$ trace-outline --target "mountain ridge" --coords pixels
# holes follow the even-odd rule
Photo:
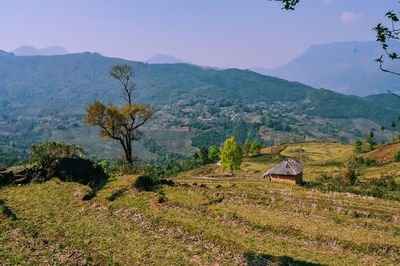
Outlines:
[[[391,122],[396,120],[400,109],[394,100],[383,96],[372,96],[368,98],[348,96],[324,89],[316,89],[306,85],[256,73],[248,70],[232,69],[217,70],[184,63],[180,64],[152,64],[102,56],[96,53],[82,53],[54,56],[17,56],[7,53],[0,62],[0,146],[10,150],[27,151],[33,143],[40,143],[48,139],[73,142],[83,146],[96,156],[104,156],[107,145],[107,154],[116,154],[115,147],[109,142],[104,144],[94,128],[83,128],[82,118],[88,105],[98,101],[122,105],[119,83],[109,76],[109,71],[115,64],[129,64],[135,72],[136,89],[134,93],[135,102],[152,105],[157,111],[154,119],[145,130],[153,140],[137,144],[134,149],[151,159],[158,158],[156,152],[163,149],[168,152],[180,150],[179,155],[193,154],[200,145],[219,145],[226,137],[235,136],[240,143],[247,138],[262,141],[265,145],[274,143],[277,138],[293,141],[305,135],[310,139],[332,140],[350,142],[372,130],[379,132],[380,125],[390,128]],[[386,138],[390,138],[388,131]]]
[[[36,48],[32,46],[27,45],[23,45],[13,50],[12,53],[17,56],[38,56],[38,55],[42,56],[46,56],[63,55],[68,54],[68,52],[64,47],[60,46],[52,46],[41,48]]]
[[[171,55],[163,54],[164,53],[159,53],[144,61],[145,63],[154,64],[171,64],[184,63],[183,61]]]
[[[263,74],[275,76],[294,81],[298,81],[316,88],[324,88],[348,95],[364,96],[386,92],[388,87],[395,91],[400,84],[394,77],[390,77],[389,73],[382,73],[374,60],[382,54],[382,50],[377,42],[373,41],[367,41],[365,42],[357,41],[351,42],[337,42],[317,45],[313,45],[302,54],[283,66],[272,69],[260,68],[252,68],[253,71]],[[396,42],[392,46],[400,49],[400,44]],[[390,68],[394,67],[389,63]]]

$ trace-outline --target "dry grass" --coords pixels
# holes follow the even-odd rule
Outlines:
[[[346,193],[330,193],[277,183],[268,183],[261,178],[262,172],[274,165],[244,161],[242,170],[233,175],[222,172],[214,165],[205,166],[183,174],[175,179],[177,186],[165,186],[154,192],[140,192],[131,187],[137,176],[124,176],[113,178],[89,201],[81,200],[90,189],[77,183],[64,183],[54,179],[43,184],[34,184],[17,187],[0,187],[0,199],[4,200],[0,214],[0,262],[8,264],[106,264],[209,265],[213,264],[228,265],[238,264],[265,265],[272,263],[277,265],[318,264],[346,265],[350,264],[367,265],[395,265],[400,263],[400,202]],[[330,157],[337,163],[344,162],[338,154],[346,155],[351,149],[347,146],[323,144],[323,151],[318,152],[316,143],[304,148],[310,176],[319,171],[340,171],[340,166],[330,165]],[[288,147],[285,151],[289,155],[297,149],[297,144]],[[327,165],[319,165],[317,157]],[[164,203],[159,203],[160,196],[164,199]],[[399,168],[398,164],[389,167]]]

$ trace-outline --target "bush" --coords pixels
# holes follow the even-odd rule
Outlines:
[[[344,174],[344,178],[348,181],[349,181],[350,184],[353,185],[357,182],[357,178],[356,169],[351,167],[347,167],[345,170]]]
[[[212,146],[209,148],[208,155],[209,159],[211,162],[215,162],[219,160],[219,148],[216,146]]]
[[[393,149],[393,152],[392,152],[396,162],[400,162],[400,149]]]
[[[347,175],[345,172],[345,178],[338,176],[332,176],[325,174],[318,176],[314,182],[309,182],[305,185],[310,188],[317,188],[328,191],[347,192],[358,194],[367,195],[387,199],[400,201],[400,184],[397,183],[393,175],[383,176],[379,178],[374,178],[368,179],[364,181],[358,180],[356,175],[352,168],[347,168]]]
[[[83,157],[82,153],[83,151],[82,147],[77,146],[74,144],[68,144],[60,143],[53,141],[48,141],[40,145],[32,145],[30,153],[30,158],[31,162],[43,167],[49,167],[55,160],[59,160],[63,158],[78,157]]]
[[[349,162],[355,166],[367,166],[367,167],[372,165],[375,164],[375,160],[373,156],[369,155],[365,155],[367,156],[354,156]]]
[[[152,191],[155,189],[156,185],[156,183],[153,177],[144,175],[142,175],[137,178],[133,185],[136,188],[140,191]]]
[[[255,154],[259,154],[261,150],[262,146],[261,144],[257,142],[253,142],[251,145],[250,149],[249,150],[250,153]]]

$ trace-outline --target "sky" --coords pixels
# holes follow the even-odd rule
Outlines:
[[[384,20],[384,14],[389,10],[399,8],[398,0],[302,0],[295,11],[281,10],[282,3],[266,0],[85,0],[0,0],[0,50],[10,51],[22,45],[31,45],[38,48],[56,45],[62,46],[72,53],[87,51],[96,52],[106,56],[142,61],[158,53],[170,54],[184,61],[199,65],[225,68],[232,67],[240,68],[263,67],[271,68],[283,65],[301,54],[312,45],[333,42],[374,40],[375,36],[371,29],[378,23]]]

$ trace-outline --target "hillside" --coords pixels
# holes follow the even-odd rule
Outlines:
[[[52,56],[15,56],[9,53],[0,52],[0,147],[22,153],[26,153],[32,143],[40,143],[47,139],[70,140],[82,145],[96,158],[115,158],[120,151],[118,147],[103,143],[96,130],[83,128],[82,118],[86,107],[95,101],[121,103],[119,84],[108,75],[109,69],[116,64],[130,64],[136,73],[136,84],[135,101],[152,105],[157,111],[155,118],[145,130],[150,136],[151,140],[142,140],[137,149],[144,160],[161,160],[162,155],[155,152],[161,150],[174,153],[173,157],[192,155],[200,145],[218,145],[227,137],[235,135],[242,144],[246,138],[260,141],[266,145],[279,141],[294,141],[305,136],[312,140],[334,140],[350,142],[372,130],[379,132],[381,124],[390,129],[391,122],[396,120],[399,108],[391,99],[381,98],[379,102],[366,98],[342,95],[328,90],[316,89],[302,84],[238,69],[217,70],[186,64],[149,64],[105,57],[98,54],[87,53]],[[88,146],[88,140],[97,138],[97,142],[92,142]],[[390,132],[386,131],[385,139],[390,139]],[[110,151],[104,154],[99,151]],[[179,144],[183,140],[184,145]]]
[[[139,191],[132,186],[137,176],[113,176],[97,193],[92,199],[85,201],[81,199],[90,192],[90,188],[76,183],[64,183],[55,178],[43,184],[32,184],[14,187],[10,186],[0,188],[0,235],[2,250],[0,259],[7,264],[88,264],[197,264],[206,265],[210,264],[281,265],[366,265],[397,265],[400,261],[400,233],[399,201],[383,199],[370,196],[324,191],[320,189],[265,182],[260,175],[276,163],[270,162],[257,162],[261,157],[246,159],[241,170],[232,176],[219,171],[216,165],[208,165],[182,174],[174,179],[175,185],[171,186],[164,185],[153,191]],[[300,146],[304,149],[304,159],[308,169],[304,174],[305,181],[309,182],[325,173],[329,175],[342,172],[341,164],[352,151],[352,146],[335,143],[304,143],[287,146],[282,153],[296,157]],[[380,166],[384,172],[385,166]]]
[[[380,71],[378,65],[373,61],[383,53],[379,43],[372,41],[367,42],[354,42],[332,43],[311,46],[307,51],[287,64],[275,69],[253,68],[254,71],[264,74],[275,76],[293,81],[297,81],[318,88],[326,88],[341,93],[352,95],[366,96],[373,94],[385,93],[389,89],[396,92],[400,84],[398,77]],[[399,43],[393,43],[393,47],[400,47]],[[396,70],[396,67],[388,65],[389,68]]]

